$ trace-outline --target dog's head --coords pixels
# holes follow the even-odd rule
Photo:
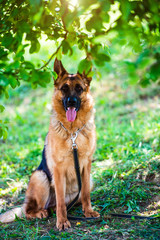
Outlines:
[[[89,111],[92,104],[92,108],[93,106],[93,101],[91,105],[91,98],[89,92],[89,87],[91,79],[86,76],[85,73],[81,74],[77,73],[78,74],[69,74],[65,69],[62,64],[62,62],[56,59],[54,65],[54,70],[57,74],[57,78],[54,82],[55,89],[55,93],[53,99],[53,105],[56,112],[61,113],[61,116],[65,117],[68,122],[74,122],[80,114],[81,110],[85,111]]]

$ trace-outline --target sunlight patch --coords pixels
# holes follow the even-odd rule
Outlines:
[[[13,196],[17,196],[19,192],[23,189],[25,184],[24,183],[23,181],[17,182],[13,180],[12,179],[8,179],[7,184],[8,186],[9,187],[4,189],[0,188],[0,194],[1,196],[5,196],[9,194],[12,194]],[[12,182],[10,181],[12,180]]]

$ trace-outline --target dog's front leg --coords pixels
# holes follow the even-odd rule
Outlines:
[[[82,193],[81,191],[82,197],[81,195],[82,203],[82,208],[84,212],[85,217],[99,217],[100,215],[100,214],[92,209],[90,197],[90,179],[91,165],[91,161],[90,158],[87,164],[84,168],[82,174]]]
[[[65,175],[63,169],[58,167],[54,167],[54,180],[55,184],[56,202],[56,209],[57,221],[56,225],[57,227],[60,231],[63,230],[67,229],[72,226],[71,225],[67,218],[67,212],[65,202],[65,198],[66,184]]]

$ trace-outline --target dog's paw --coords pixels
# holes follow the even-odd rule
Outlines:
[[[59,230],[60,231],[65,230],[71,227],[71,226],[70,222],[66,219],[64,220],[57,220],[57,224],[56,225]]]
[[[38,218],[40,219],[48,217],[48,211],[46,209],[42,209],[37,212],[30,212],[25,214],[27,219]]]
[[[98,217],[96,218],[100,217],[100,215],[97,211],[89,210],[87,212],[86,210],[84,214],[85,216],[86,217],[90,217],[88,218],[93,217]]]

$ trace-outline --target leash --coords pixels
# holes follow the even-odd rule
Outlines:
[[[78,155],[78,147],[75,141],[76,141],[77,137],[78,137],[78,133],[84,129],[85,125],[82,125],[84,126],[76,131],[77,132],[71,133],[72,148],[73,152],[74,165],[76,173],[77,180],[78,186],[78,193],[75,198],[71,201],[67,207],[67,212],[74,206],[77,201],[78,201],[82,186],[80,170]],[[67,218],[70,220],[76,220],[85,221],[90,220],[97,219],[97,217],[80,217],[67,215]],[[68,132],[68,131],[60,121],[60,123],[64,130]]]
[[[79,166],[78,155],[77,146],[74,142],[72,145],[73,153],[74,161],[74,165],[76,173],[77,180],[78,184],[78,193],[74,199],[72,201],[67,207],[67,211],[69,211],[74,205],[74,204],[78,201],[81,190],[82,185],[81,182],[80,168]],[[74,141],[74,138],[75,140],[77,136],[74,137],[72,141]]]
[[[112,213],[108,213],[109,216],[114,217],[123,218],[130,219],[134,218],[135,219],[145,219],[152,220],[160,217],[160,216],[154,216],[156,217],[148,216],[141,216],[137,215],[125,214]]]
[[[71,201],[67,207],[67,211],[69,211],[74,205],[77,201],[78,201],[81,190],[82,185],[81,182],[80,168],[79,166],[78,153],[77,148],[78,150],[77,144],[75,142],[77,138],[79,132],[83,130],[85,126],[84,124],[82,127],[83,128],[78,129],[76,132],[72,133],[71,134],[72,147],[73,153],[74,164],[75,168],[76,174],[78,185],[78,193],[75,198]],[[69,133],[69,132],[64,126],[60,121],[60,123],[61,125],[64,130]],[[69,218],[75,218],[70,216],[69,216]],[[77,216],[76,219],[78,218]]]

